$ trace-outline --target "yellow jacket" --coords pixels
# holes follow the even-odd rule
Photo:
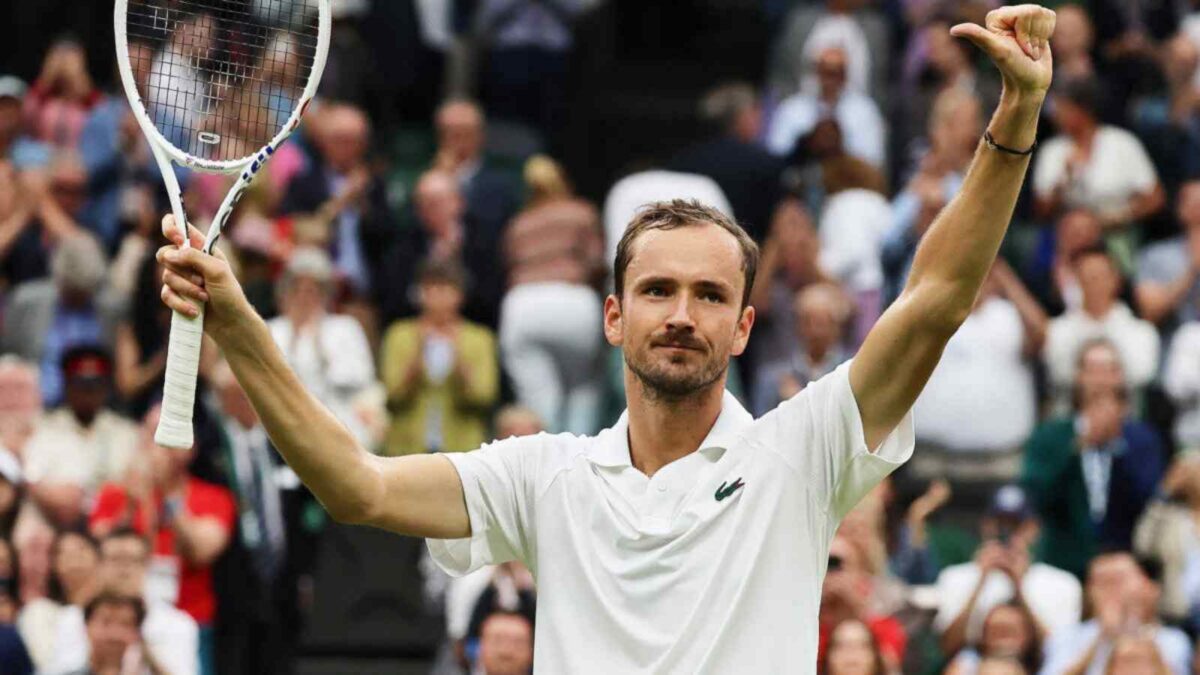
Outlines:
[[[424,357],[418,320],[396,321],[386,332],[381,352],[380,370],[387,393],[387,404],[392,417],[385,445],[385,454],[392,455],[423,453],[431,436],[441,438],[441,451],[471,451],[487,441],[490,413],[498,397],[499,379],[496,338],[487,327],[465,321],[460,324],[456,342],[457,356],[455,366],[443,382],[436,384],[429,381],[423,368],[416,378],[407,377],[416,360]]]

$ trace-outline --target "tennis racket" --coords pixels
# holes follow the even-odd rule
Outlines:
[[[173,164],[204,172],[239,175],[217,212],[208,231],[203,250],[209,254],[243,192],[281,144],[296,129],[317,88],[328,51],[331,18],[330,0],[115,0],[114,17],[117,56],[122,82],[134,115],[151,148],[165,184],[175,221],[188,232],[181,192]],[[203,329],[203,310],[194,318],[175,312],[171,322],[162,411],[154,440],[162,446],[183,449],[193,446],[192,418]]]

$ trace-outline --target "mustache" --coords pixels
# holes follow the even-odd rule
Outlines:
[[[688,348],[703,351],[707,349],[706,344],[692,333],[684,331],[669,331],[651,340],[652,346],[664,346]]]

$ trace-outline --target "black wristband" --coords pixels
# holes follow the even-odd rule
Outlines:
[[[989,130],[985,130],[984,140],[989,148],[1013,155],[1018,156],[1027,156],[1033,153],[1038,145],[1036,139],[1032,146],[1026,150],[1022,151],[1010,148],[996,143]]]

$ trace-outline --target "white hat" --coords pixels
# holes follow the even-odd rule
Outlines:
[[[14,98],[19,100],[23,99],[28,89],[26,84],[20,78],[10,75],[0,76],[0,98]]]

